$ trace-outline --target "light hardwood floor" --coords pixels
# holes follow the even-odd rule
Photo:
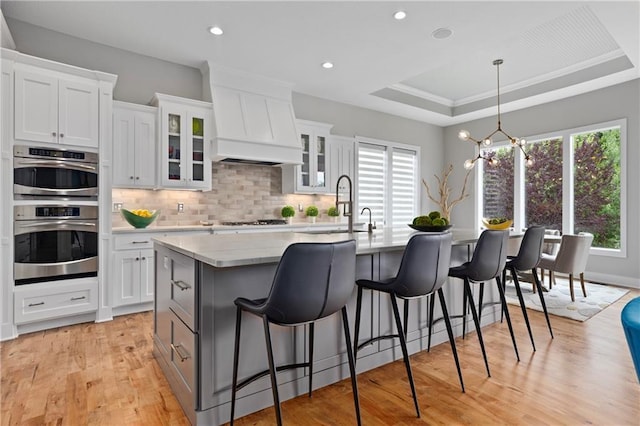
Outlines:
[[[457,340],[467,393],[461,393],[449,345],[443,344],[411,357],[422,415],[422,419],[416,419],[403,365],[400,361],[360,374],[358,378],[363,425],[435,424],[460,425],[556,425],[560,424],[640,425],[640,385],[637,381],[620,322],[620,311],[627,301],[640,295],[640,291],[632,291],[613,305],[584,323],[552,316],[555,338],[551,341],[542,313],[529,311],[538,350],[533,353],[519,310],[511,309],[522,361],[516,362],[506,324],[493,324],[483,329],[493,376],[487,379],[475,332]],[[152,314],[145,313],[119,317],[113,321],[99,324],[90,323],[29,334],[1,344],[1,425],[184,425],[188,423],[152,355]],[[342,382],[314,391],[312,399],[304,396],[283,403],[283,421],[290,425],[332,425],[355,424],[350,381]],[[275,423],[274,410],[269,408],[237,420],[237,425],[270,425]]]

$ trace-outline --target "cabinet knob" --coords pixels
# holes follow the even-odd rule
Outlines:
[[[139,261],[140,259],[141,258],[137,257],[136,256],[135,261]]]
[[[130,176],[130,179],[134,179],[134,177],[132,176]]]
[[[143,257],[140,259],[145,260],[146,260],[146,257]]]
[[[140,179],[137,175],[135,179],[138,180]]]
[[[56,137],[55,136],[58,134],[56,132],[52,132],[52,136]]]
[[[60,133],[60,137],[64,137],[64,134],[62,133]]]

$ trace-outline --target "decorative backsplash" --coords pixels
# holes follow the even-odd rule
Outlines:
[[[123,207],[127,209],[142,208],[152,210],[162,210],[154,225],[159,226],[176,226],[199,225],[201,221],[212,221],[216,223],[224,221],[237,221],[281,218],[280,211],[284,205],[292,205],[297,210],[293,222],[308,222],[304,212],[297,211],[299,203],[305,208],[309,205],[316,205],[320,212],[318,222],[328,222],[332,219],[327,216],[327,209],[335,204],[335,195],[305,195],[281,193],[282,172],[279,167],[237,164],[228,164],[215,162],[212,169],[212,190],[207,192],[178,190],[161,190],[113,189],[112,198],[114,203],[123,203]],[[113,227],[129,226],[119,213],[113,213]],[[184,212],[179,213],[177,207],[178,203],[184,203]]]

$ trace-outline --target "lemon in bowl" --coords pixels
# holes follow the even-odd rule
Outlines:
[[[160,212],[159,209],[153,212],[145,209],[140,209],[128,210],[123,208],[121,210],[121,214],[129,224],[136,228],[145,228],[149,225],[156,219]]]
[[[482,221],[483,224],[486,228],[496,230],[505,230],[509,228],[513,224],[513,220],[505,218],[483,218]]]

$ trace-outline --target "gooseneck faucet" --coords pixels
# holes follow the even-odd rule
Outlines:
[[[353,234],[353,215],[352,211],[353,203],[353,189],[352,182],[349,176],[345,174],[339,177],[336,183],[336,200],[335,204],[337,209],[339,210],[339,206],[343,204],[343,216],[348,217],[348,232]],[[339,194],[340,182],[343,178],[347,179],[349,186],[349,201],[339,201]]]
[[[366,207],[364,207],[361,212],[360,215],[364,214],[365,210],[368,210],[369,214],[368,233],[372,233],[374,228],[375,230],[376,228],[377,227],[372,224],[372,213],[370,208]]]

